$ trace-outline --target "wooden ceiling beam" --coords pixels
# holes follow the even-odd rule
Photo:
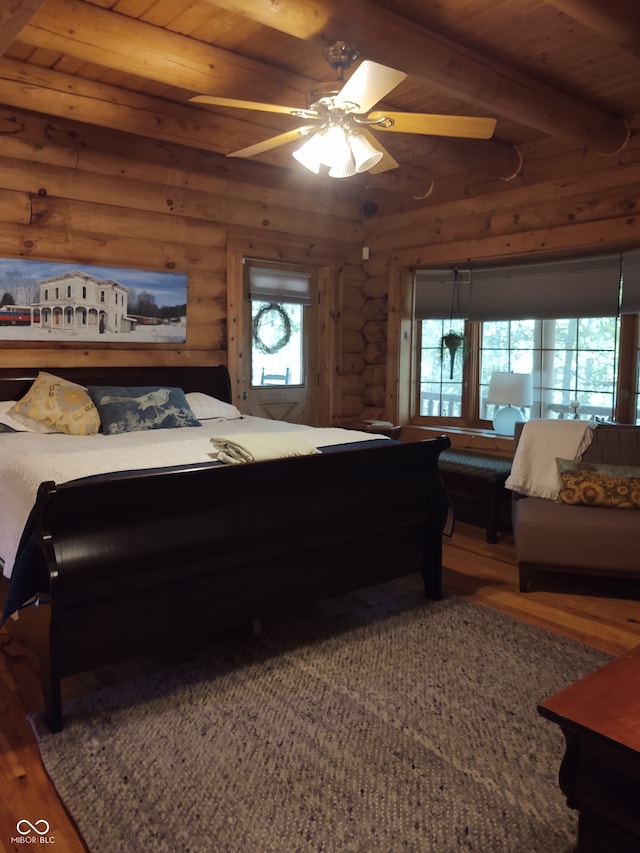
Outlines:
[[[15,40],[20,32],[45,2],[45,0],[10,0],[1,4],[0,9],[0,55],[2,55]]]
[[[304,106],[306,92],[317,84],[317,80],[288,73],[270,66],[95,6],[70,0],[47,0],[46,5],[20,34],[21,41],[32,46],[62,53],[92,63],[193,92],[210,93],[222,96],[246,98],[248,91],[254,100],[289,103],[293,106]],[[431,137],[411,137],[412,153],[425,163],[448,163],[464,168],[479,168],[487,177],[510,178],[519,164],[519,156],[513,147],[496,141],[483,141],[481,153],[474,142]],[[232,117],[221,119],[212,109],[185,105],[184,109],[192,110],[190,123],[211,124],[218,116],[217,133],[210,135],[210,141],[219,140],[216,150],[225,154],[260,140],[260,132],[265,138],[274,134],[258,122],[240,121]],[[264,158],[265,162],[284,165],[283,155],[279,152]],[[194,134],[192,145],[213,150],[210,144],[204,146],[202,134]],[[81,77],[68,78],[71,92],[80,85]],[[385,145],[403,147],[400,139],[395,142],[385,139]],[[424,170],[422,184],[430,185],[431,176]],[[221,127],[223,122],[231,130],[226,136]],[[78,119],[96,123],[94,118],[83,119]]]
[[[214,94],[227,97],[245,97],[249,91],[253,100],[268,100],[296,107],[306,107],[306,92],[318,81],[271,67],[266,64],[91,4],[72,0],[48,0],[43,7],[20,32],[20,41],[28,45],[70,56],[86,62],[186,90],[185,101],[193,94]]]
[[[549,135],[567,138],[607,155],[612,155],[624,147],[628,139],[628,129],[624,120],[556,90],[540,81],[452,42],[367,0],[300,0],[206,0],[212,4],[298,38],[323,44],[339,40],[353,41],[363,56],[393,66],[397,63],[398,45],[402,45],[402,69],[429,87],[493,115],[501,116]]]
[[[640,57],[640,5],[636,2],[630,2],[628,0],[563,0],[546,0],[547,3],[571,18],[602,36],[614,44],[629,50]]]
[[[237,146],[249,144],[255,132],[251,125],[239,119],[223,117],[212,112],[198,111],[193,108],[114,87],[2,57],[0,61],[0,103],[42,114],[66,118],[172,142],[218,153],[225,153]]]

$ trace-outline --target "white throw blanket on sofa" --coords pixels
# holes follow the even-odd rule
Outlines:
[[[557,469],[556,458],[579,459],[592,441],[594,424],[588,421],[535,419],[524,424],[514,457],[511,472],[505,483],[505,487],[519,493],[556,500],[559,494],[561,483]]]

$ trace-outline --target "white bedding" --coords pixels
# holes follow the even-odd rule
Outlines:
[[[380,435],[337,428],[317,428],[252,417],[245,417],[239,420],[209,420],[199,427],[130,432],[114,435],[70,436],[62,434],[18,433],[0,434],[0,560],[3,564],[3,574],[10,578],[21,535],[35,501],[39,484],[50,480],[59,483],[103,473],[163,467],[213,461],[216,451],[210,439],[215,436],[236,437],[240,443],[243,436],[269,434],[275,436],[291,432],[304,437],[314,448],[384,438]]]

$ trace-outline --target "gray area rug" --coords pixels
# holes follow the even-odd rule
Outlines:
[[[205,647],[196,660],[85,696],[65,706],[66,722],[62,733],[49,735],[39,714],[31,718],[47,771],[92,853],[297,853],[370,853],[474,851],[484,853],[566,853],[575,841],[576,821],[558,787],[557,776],[565,745],[559,729],[536,714],[538,702],[608,661],[609,656],[457,598],[430,603],[416,594],[389,596],[381,592],[362,604],[346,597],[267,625],[259,637],[225,638]]]

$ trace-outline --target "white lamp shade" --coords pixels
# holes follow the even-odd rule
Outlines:
[[[306,140],[300,148],[292,152],[292,156],[306,168],[318,175],[323,161],[323,138],[321,133],[314,133],[311,137]]]
[[[533,397],[532,392],[532,375],[506,372],[492,372],[486,403],[498,405],[509,405],[520,408],[531,406]]]
[[[359,133],[350,137],[350,144],[354,159],[357,173],[361,173],[366,171],[376,165],[383,158],[383,153],[374,147],[370,142],[363,134]]]
[[[353,157],[349,151],[349,157],[334,164],[330,169],[328,173],[329,177],[338,178],[350,177],[356,174],[356,166]]]
[[[329,127],[323,138],[324,148],[322,158],[325,165],[329,167],[329,176],[339,178],[352,176],[357,172],[345,129],[337,125]]]

